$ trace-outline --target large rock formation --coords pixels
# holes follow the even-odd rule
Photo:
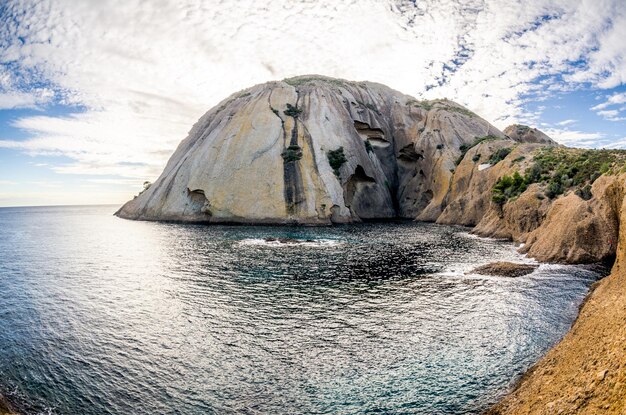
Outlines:
[[[472,144],[477,137],[490,136],[504,138],[504,134],[483,119],[449,100],[419,101],[379,84],[364,82],[357,83],[315,76],[301,77],[258,85],[231,96],[207,113],[197,122],[170,159],[163,173],[151,187],[121,208],[117,214],[130,219],[217,222],[324,224],[399,217],[436,220],[443,208],[461,146]]]
[[[533,143],[537,143],[555,146],[559,145],[547,135],[538,129],[536,128],[532,128],[526,125],[518,124],[514,124],[505,128],[504,134],[513,140],[518,142]]]
[[[119,216],[132,219],[210,222],[326,224],[376,219],[405,218],[471,226],[478,235],[512,239],[525,244],[522,250],[538,260],[575,263],[608,260],[615,254],[620,203],[611,176],[569,178],[562,167],[535,175],[537,179],[502,203],[492,201],[494,185],[505,175],[526,175],[536,167],[535,155],[544,149],[551,150],[549,157],[573,160],[589,171],[588,154],[555,146],[555,142],[536,129],[519,125],[507,127],[509,137],[472,112],[449,100],[419,101],[379,84],[367,82],[352,82],[316,76],[306,76],[258,85],[230,97],[204,115],[181,143],[156,182],[117,212]],[[583,195],[572,186],[575,178],[578,184],[592,183]],[[550,179],[559,191],[547,198],[550,174],[558,176]],[[612,155],[600,155],[597,159],[605,163],[604,171],[608,172]],[[568,174],[580,176],[576,171],[566,169]]]

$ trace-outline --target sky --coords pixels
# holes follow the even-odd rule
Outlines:
[[[256,84],[304,74],[318,74],[358,81],[376,81],[420,99],[448,98],[464,105],[501,129],[514,122],[536,126],[564,145],[594,148],[626,148],[626,3],[622,0],[322,0],[276,1],[232,0],[75,0],[23,1],[0,0],[0,206],[123,203],[141,190],[144,181],[155,181],[173,151],[201,115],[230,94]]]

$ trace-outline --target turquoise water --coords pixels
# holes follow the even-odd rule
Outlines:
[[[291,227],[204,226],[126,221],[112,216],[115,207],[0,208],[0,391],[26,413],[81,414],[214,414],[235,413],[262,414],[293,413],[332,414],[380,413],[401,414],[477,414],[504,394],[513,381],[568,330],[591,283],[599,274],[583,267],[544,265],[528,276],[517,278],[491,277],[465,274],[475,266],[500,259],[523,261],[511,243],[475,238],[463,228],[409,222],[366,224],[321,228]],[[293,238],[304,243],[269,241],[264,238]]]

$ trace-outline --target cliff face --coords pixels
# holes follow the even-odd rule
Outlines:
[[[419,101],[381,85],[367,82],[356,83],[321,77],[300,77],[289,80],[258,85],[230,97],[202,117],[175,151],[162,174],[150,188],[123,206],[117,214],[125,218],[149,220],[172,220],[214,222],[288,223],[324,224],[399,217],[435,220],[441,212],[461,146],[470,144],[478,137],[487,136],[504,137],[503,133],[473,113],[450,101]]]

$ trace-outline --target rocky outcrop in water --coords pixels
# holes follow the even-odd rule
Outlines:
[[[230,97],[204,115],[180,144],[157,181],[135,199],[124,205],[117,214],[124,218],[148,220],[175,220],[197,222],[286,223],[325,224],[400,217],[436,220],[442,211],[461,146],[471,145],[477,137],[505,138],[503,133],[475,114],[449,100],[419,101],[379,84],[364,82],[357,83],[322,77],[300,77],[255,86]]]
[[[532,273],[539,266],[534,264],[515,263],[507,262],[495,262],[479,266],[470,272],[482,275],[500,276],[513,277],[520,277]]]

